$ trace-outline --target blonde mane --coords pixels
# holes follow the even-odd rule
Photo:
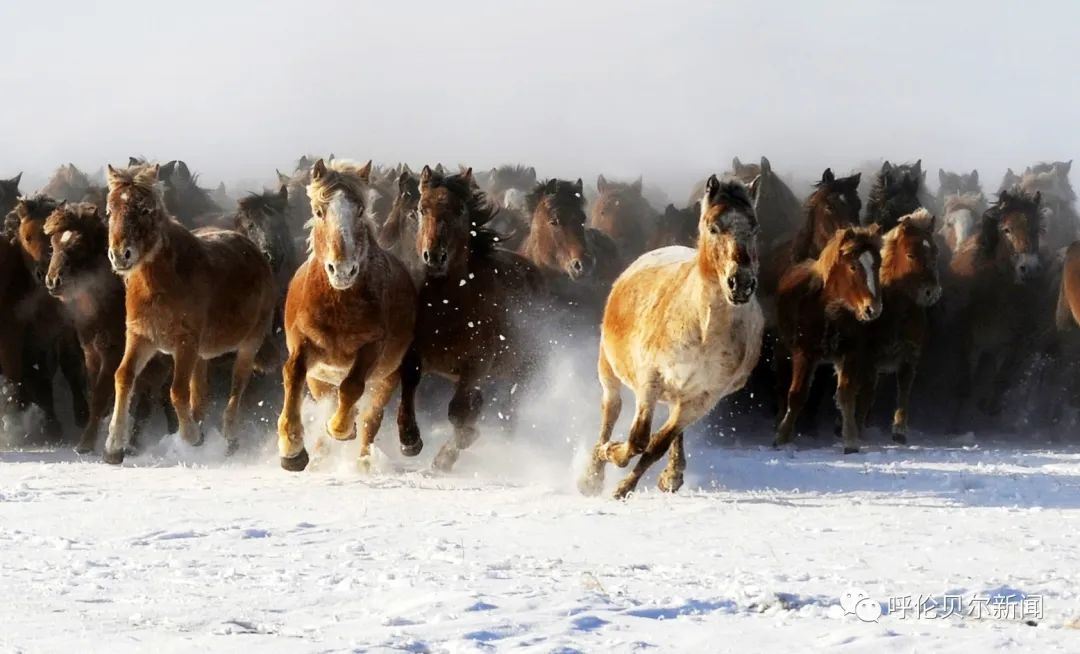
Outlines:
[[[56,233],[69,230],[83,232],[94,233],[104,231],[106,227],[98,215],[97,206],[91,203],[73,203],[59,206],[54,210],[46,220],[43,230],[45,234],[50,236]]]
[[[168,215],[164,202],[164,185],[158,176],[159,168],[157,164],[134,164],[120,169],[109,166],[107,170],[107,181],[109,193],[127,188],[149,192],[154,199],[157,209]]]
[[[893,267],[897,253],[897,247],[902,233],[906,226],[925,231],[927,240],[933,238],[932,231],[935,217],[926,208],[921,208],[909,214],[901,217],[896,226],[883,236],[881,252],[882,260],[880,274],[882,285],[888,285],[893,279]],[[978,194],[965,194],[973,197],[978,198]]]
[[[944,209],[945,215],[960,210],[968,210],[977,215],[981,206],[985,201],[984,196],[980,193],[975,193],[970,193],[951,194],[945,197]]]
[[[312,236],[317,212],[329,204],[336,192],[343,190],[359,201],[364,203],[364,213],[366,218],[370,211],[368,193],[370,186],[371,160],[364,164],[345,159],[334,159],[328,162],[322,160],[325,166],[325,173],[316,179],[314,174],[309,174],[310,181],[306,187],[312,211],[312,217],[303,225],[307,233],[307,247],[309,255],[315,251]],[[370,221],[364,220],[365,225]]]

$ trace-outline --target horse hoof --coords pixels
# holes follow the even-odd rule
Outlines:
[[[860,450],[858,446],[845,446],[843,450],[843,455],[853,454],[857,454]]]
[[[348,432],[335,432],[331,427],[329,421],[326,426],[326,434],[337,441],[350,441],[356,439],[356,430],[354,425]]]
[[[423,450],[423,442],[419,437],[415,441],[406,443],[407,442],[401,442],[400,446],[400,450],[403,455],[407,457],[415,457]]]
[[[81,455],[85,455],[92,454],[95,448],[95,443],[91,442],[80,441],[74,448],[76,453]]]
[[[102,460],[106,463],[112,465],[119,465],[123,463],[125,456],[124,450],[122,449],[114,452],[107,450],[103,453]]]
[[[626,500],[635,490],[637,484],[629,484],[624,481],[617,487],[613,494],[613,498],[617,500]]]
[[[906,435],[901,433],[892,433],[892,439],[896,444],[906,445],[908,442]]]
[[[602,490],[604,478],[602,470],[599,472],[591,472],[587,473],[578,479],[577,486],[580,493],[585,496],[597,496]]]
[[[371,456],[370,455],[366,456],[361,456],[357,461],[357,468],[360,473],[365,474],[370,474],[372,470],[372,463]]]
[[[436,456],[432,464],[433,469],[438,472],[447,473],[451,471],[458,458],[458,451],[449,451],[443,448]]]
[[[230,457],[236,454],[239,449],[239,444],[238,440],[232,439],[226,440],[226,445],[225,456]]]
[[[772,447],[774,449],[782,449],[786,447],[792,443],[791,439],[785,439],[778,437],[773,440]]]
[[[300,472],[306,469],[309,462],[309,457],[305,449],[301,449],[299,453],[292,458],[280,457],[280,463],[282,468],[288,471],[295,472]]]
[[[682,473],[669,475],[667,474],[661,474],[656,485],[660,491],[670,493],[675,493],[681,488],[684,482]]]

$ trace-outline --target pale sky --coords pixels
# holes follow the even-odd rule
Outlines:
[[[728,166],[733,154],[752,160],[765,152],[779,171],[817,175],[825,165],[844,171],[863,159],[923,160],[935,185],[937,168],[979,169],[993,191],[1004,169],[1046,159],[1070,159],[1080,150],[1077,29],[1080,4],[1068,2],[787,2],[475,1],[383,0],[376,2],[228,0],[168,2],[84,1],[3,2],[0,11],[8,56],[0,114],[0,177],[23,170],[36,179],[67,160],[91,171],[106,162],[125,162],[128,154],[186,161],[206,179],[267,178],[306,151],[385,161],[468,163],[483,168],[505,161],[532,162],[542,174],[594,179],[597,171],[617,177],[642,173],[681,200],[695,179]]]

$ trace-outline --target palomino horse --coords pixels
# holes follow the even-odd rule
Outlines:
[[[895,373],[897,381],[896,403],[892,427],[892,439],[898,443],[907,443],[909,400],[928,331],[927,309],[940,299],[942,292],[938,274],[938,253],[934,239],[936,219],[925,208],[900,218],[898,226],[884,235],[880,273],[882,313],[861,332],[865,341],[865,380],[860,382],[857,413],[860,426],[864,426],[873,401],[878,376],[883,373]]]
[[[402,396],[398,420],[402,443],[420,443],[413,398],[423,369],[452,380],[456,387],[447,412],[455,433],[434,458],[434,468],[445,471],[451,469],[462,451],[478,437],[477,424],[484,402],[479,386],[498,379],[511,385],[527,383],[538,361],[540,335],[535,323],[540,308],[536,300],[543,287],[540,272],[524,257],[495,247],[497,236],[485,227],[496,212],[473,183],[471,170],[452,176],[441,175],[425,165],[419,178],[419,218],[416,247],[425,266],[425,278],[419,290],[416,334],[412,349],[401,369]],[[516,420],[516,405],[526,393],[520,388],[510,394],[510,407],[500,412]]]
[[[947,291],[950,305],[955,305],[955,314],[949,321],[950,328],[962,335],[960,350],[962,359],[957,367],[961,377],[954,387],[956,395],[952,428],[957,430],[976,380],[988,380],[991,390],[979,399],[979,407],[985,414],[996,415],[1000,412],[1004,395],[1031,348],[1034,335],[1041,330],[1039,316],[1046,315],[1041,304],[1042,261],[1040,255],[1041,223],[1041,196],[1016,189],[1000,192],[997,200],[983,215],[979,232],[962,244],[950,263]]]
[[[280,465],[290,471],[302,471],[310,460],[304,446],[300,410],[305,380],[316,400],[337,389],[337,407],[325,428],[328,434],[339,441],[356,438],[356,404],[367,389],[371,389],[372,399],[361,420],[361,463],[367,466],[371,447],[382,420],[384,409],[398,381],[398,369],[413,336],[416,313],[416,292],[404,265],[378,246],[365,203],[369,197],[370,162],[364,166],[338,159],[327,165],[321,158],[314,164],[308,189],[312,214],[309,257],[297,271],[289,288],[285,309],[286,341],[289,355],[283,370],[284,402],[278,425]],[[402,442],[402,451],[409,456],[420,452],[420,441]]]
[[[552,179],[537,184],[529,193],[526,200],[527,212],[531,219],[528,235],[517,252],[533,263],[544,275],[549,290],[555,298],[569,305],[596,309],[594,318],[598,319],[611,284],[622,269],[614,242],[602,232],[587,227],[582,179],[573,182]]]
[[[63,302],[72,318],[83,353],[90,393],[89,418],[75,451],[86,454],[95,449],[100,421],[107,412],[113,389],[114,374],[123,356],[125,327],[124,286],[120,278],[111,271],[107,257],[108,229],[93,203],[61,204],[44,223],[44,233],[51,240],[52,252],[44,283],[51,295]],[[166,364],[157,356],[139,378],[140,391],[135,410],[135,429],[136,435],[149,416],[151,393],[162,389],[168,372]],[[175,415],[168,404],[168,394],[162,391],[160,398],[170,430],[176,430]]]
[[[633,470],[618,486],[614,496],[621,499],[634,490],[645,471],[668,451],[670,461],[659,482],[660,490],[675,492],[682,486],[685,463],[683,431],[713,408],[720,399],[742,387],[759,358],[764,320],[755,296],[757,269],[757,223],[748,191],[738,180],[720,181],[713,175],[708,179],[702,196],[698,249],[675,246],[653,251],[639,258],[615,281],[604,315],[597,373],[602,387],[601,430],[588,467],[579,483],[579,489],[588,495],[600,492],[606,461],[623,468],[638,454],[642,455]],[[625,442],[611,444],[610,437],[621,410],[620,385],[631,387],[636,399],[635,417]],[[656,402],[668,404],[671,410],[665,424],[650,436]]]
[[[51,254],[51,243],[44,230],[45,222],[57,205],[56,201],[46,196],[39,194],[31,197],[19,199],[13,213],[18,219],[17,240],[24,262],[25,269],[31,274],[33,284],[12,308],[17,320],[30,326],[24,346],[24,382],[33,402],[43,409],[46,415],[48,429],[54,437],[61,435],[53,401],[53,378],[58,369],[62,373],[71,391],[75,421],[78,427],[85,427],[89,412],[86,398],[86,379],[78,340],[71,316],[58,301],[47,294],[44,281]]]
[[[194,446],[202,443],[201,422],[205,408],[207,360],[228,353],[236,353],[231,388],[222,428],[229,455],[238,449],[237,421],[241,401],[259,351],[269,333],[277,294],[270,265],[251,240],[231,230],[207,229],[192,233],[168,214],[158,182],[159,165],[145,165],[116,170],[110,165],[107,169],[109,222],[108,256],[113,269],[124,278],[126,317],[125,351],[115,376],[115,403],[103,460],[115,464],[122,463],[130,435],[129,413],[133,384],[149,360],[158,352],[169,353],[173,359],[172,403],[178,418],[180,437]]]
[[[842,414],[845,453],[857,453],[859,429],[856,414],[856,403],[861,377],[863,331],[866,323],[878,318],[882,310],[879,282],[881,240],[878,226],[850,227],[837,230],[816,260],[807,260],[791,268],[782,278],[777,296],[778,321],[780,341],[791,355],[791,378],[774,445],[781,446],[792,441],[797,420],[809,394],[812,375],[819,362],[831,362],[837,371],[837,402]]]
[[[886,160],[875,178],[866,203],[866,214],[863,223],[867,225],[877,224],[884,233],[896,226],[900,217],[910,214],[922,206],[927,206],[928,197],[924,185],[925,172],[921,169],[921,159],[914,164],[893,165]]]
[[[593,204],[589,222],[589,226],[609,236],[616,243],[622,260],[631,260],[644,252],[655,221],[656,213],[643,196],[641,177],[629,184],[609,181],[601,174],[597,181],[598,195]]]

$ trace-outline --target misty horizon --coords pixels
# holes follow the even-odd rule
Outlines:
[[[311,6],[244,0],[223,6],[197,0],[176,11],[124,1],[100,9],[83,3],[13,4],[0,9],[17,62],[0,118],[8,127],[0,136],[4,157],[0,178],[25,171],[23,190],[37,189],[58,165],[71,161],[90,174],[106,163],[123,164],[129,155],[186,160],[210,187],[220,181],[273,180],[275,167],[287,171],[300,155],[313,152],[387,163],[465,163],[482,170],[507,161],[534,164],[541,176],[582,177],[592,187],[599,172],[614,178],[644,177],[681,204],[698,178],[728,169],[733,155],[752,162],[767,154],[778,173],[814,180],[826,166],[845,172],[868,160],[922,161],[932,187],[938,170],[980,170],[987,190],[993,190],[1007,166],[1016,169],[1039,160],[1071,159],[1080,141],[1072,125],[1078,92],[1068,86],[1072,49],[1067,32],[1080,14],[1076,6],[1042,4],[1039,11],[1000,2],[920,6],[915,3],[734,4],[658,3],[415,3],[371,6],[329,2]]]

